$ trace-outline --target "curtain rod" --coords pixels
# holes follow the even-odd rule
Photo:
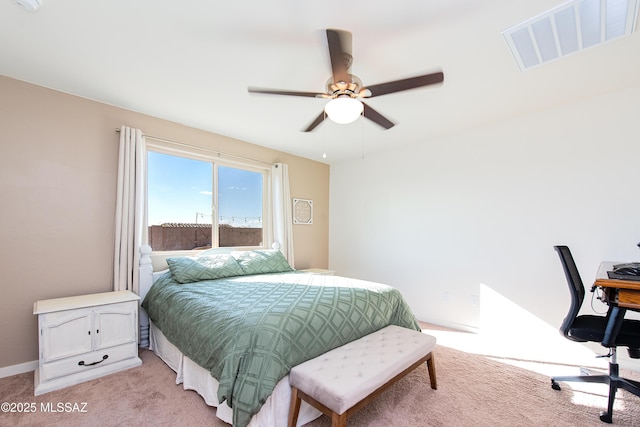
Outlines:
[[[202,150],[220,156],[224,156],[261,163],[267,165],[273,165],[273,163],[268,162],[238,155],[230,154],[193,145],[181,142],[163,138],[145,134],[143,134],[146,138],[158,141],[172,144],[188,148],[194,148],[192,149]],[[116,133],[120,133],[122,129],[116,128]]]

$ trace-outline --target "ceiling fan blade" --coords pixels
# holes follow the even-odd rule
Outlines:
[[[324,109],[314,120],[314,121],[310,123],[308,127],[303,131],[305,132],[309,132],[313,130],[316,127],[324,120],[326,115],[324,111]]]
[[[251,93],[264,94],[282,95],[291,96],[314,97],[325,97],[328,95],[324,94],[311,92],[291,91],[272,89],[259,88],[249,87],[247,91]]]
[[[368,97],[378,96],[417,88],[439,83],[443,82],[444,78],[444,74],[440,71],[435,73],[399,80],[368,86],[362,90],[367,90],[371,93]]]
[[[348,72],[348,67],[346,62],[345,53],[350,54],[345,48],[348,47],[344,45],[349,33],[341,30],[327,29],[326,32],[330,58],[333,75],[333,82],[342,82],[349,83],[351,82],[351,78]]]
[[[378,112],[363,102],[363,108],[364,106],[363,114],[365,117],[386,129],[390,129],[395,124],[383,116]]]

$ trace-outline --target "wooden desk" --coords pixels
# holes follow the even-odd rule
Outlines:
[[[640,281],[609,279],[607,275],[607,271],[611,271],[614,264],[620,264],[620,262],[602,262],[599,268],[594,286],[602,288],[605,292],[608,302],[626,308],[640,311]]]

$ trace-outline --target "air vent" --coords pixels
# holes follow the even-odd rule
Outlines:
[[[614,39],[629,35],[634,31],[638,13],[638,4],[640,0],[572,0],[542,14],[506,30],[502,33],[521,70],[523,71]]]

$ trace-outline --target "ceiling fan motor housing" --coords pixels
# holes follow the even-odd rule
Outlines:
[[[326,87],[327,94],[332,98],[335,98],[341,95],[347,95],[354,98],[360,96],[360,91],[363,85],[361,79],[355,75],[349,74],[351,82],[334,82],[334,78],[332,76],[327,80]]]

